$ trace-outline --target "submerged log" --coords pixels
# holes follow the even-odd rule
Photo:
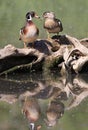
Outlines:
[[[30,72],[30,70],[41,70],[52,69],[59,68],[61,71],[62,65],[62,63],[65,64],[65,71],[67,71],[67,68],[72,69],[77,73],[81,70],[82,70],[83,64],[84,66],[87,62],[88,64],[88,48],[81,44],[82,42],[83,44],[88,42],[87,38],[80,40],[76,40],[78,39],[65,35],[61,35],[59,36],[53,36],[51,40],[50,41],[46,40],[37,40],[34,44],[34,46],[31,45],[33,44],[29,44],[27,48],[17,48],[11,45],[8,45],[6,46],[2,49],[0,49],[0,75],[9,73],[9,72],[17,70]]]

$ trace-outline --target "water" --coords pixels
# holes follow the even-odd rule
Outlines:
[[[54,130],[76,130],[78,129],[83,130],[87,130],[88,128],[88,81],[87,79],[88,75],[71,76],[65,77],[60,76],[59,74],[57,75],[56,76],[57,72],[53,72],[48,75],[39,73],[35,74],[36,73],[30,74],[15,74],[9,75],[6,77],[1,77],[0,80],[0,130],[30,130],[34,129],[41,130],[49,130],[47,129]]]
[[[79,39],[83,38],[88,37],[88,28],[87,30],[88,18],[87,16],[88,12],[88,0],[76,0],[78,1],[72,0],[55,0],[51,2],[51,0],[46,1],[48,0],[43,1],[39,0],[36,3],[36,0],[28,0],[22,1],[18,0],[12,1],[14,0],[0,0],[0,47],[3,47],[8,44],[11,44],[17,47],[23,47],[23,43],[20,41],[19,40],[19,32],[20,28],[24,26],[25,20],[25,15],[28,11],[33,10],[40,16],[42,16],[43,12],[48,11],[54,11],[56,15],[57,18],[61,19],[63,26],[63,32],[59,34],[68,34]],[[36,24],[40,31],[39,39],[40,38],[45,39],[47,36],[45,29],[43,29],[43,21],[37,19],[33,19],[34,23]]]
[[[88,97],[87,99],[88,91],[88,75],[82,75],[74,77],[75,76],[66,77],[62,77],[55,72],[50,74],[16,74],[10,75],[6,77],[0,77],[0,130],[26,130],[33,129],[33,127],[38,130],[48,130],[46,129],[55,130],[78,130],[76,129],[84,130],[88,130]],[[46,11],[55,11],[56,17],[61,19],[63,26],[64,30],[61,34],[68,34],[77,38],[80,39],[88,36],[88,16],[87,18],[88,12],[88,0],[76,0],[78,1],[70,0],[55,0],[51,2],[51,0],[45,1],[37,0],[39,1],[33,0],[27,0],[23,1],[15,0],[16,1],[10,0],[0,0],[0,48],[1,48],[9,44],[11,44],[17,47],[23,47],[23,43],[19,41],[19,32],[20,28],[24,26],[25,20],[25,15],[27,11],[31,10],[35,10],[40,16]],[[40,34],[39,38],[43,39],[47,37],[46,31],[43,28],[43,21],[33,20],[40,30]],[[35,116],[36,116],[36,120],[30,119]],[[36,115],[33,114],[36,113]]]

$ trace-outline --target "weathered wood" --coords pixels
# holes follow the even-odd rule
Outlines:
[[[33,44],[35,45],[29,44],[27,48],[15,48],[14,46],[10,45],[5,46],[3,49],[0,49],[0,75],[9,73],[9,72],[17,70],[26,71],[26,70],[29,71],[34,69],[35,70],[43,70],[46,68],[50,69],[52,68],[59,67],[61,70],[62,66],[62,63],[65,63],[66,66],[70,68],[74,69],[74,71],[78,73],[81,69],[84,64],[87,63],[88,59],[87,57],[88,55],[88,48],[81,44],[82,43],[88,42],[87,38],[83,39],[84,40],[79,40],[70,36],[66,35],[62,35],[58,36],[53,36],[51,40],[50,41],[46,40],[38,40]],[[67,72],[67,68],[65,66],[65,68]],[[76,58],[77,56],[77,59],[74,59],[74,57]],[[82,61],[83,58],[83,63]],[[79,64],[82,63],[81,65]]]
[[[11,71],[15,71],[13,70],[24,68],[29,67],[29,68],[37,63],[40,63],[43,59],[45,57],[44,53],[42,53],[37,50],[33,48],[25,48],[25,49],[23,48],[21,49],[13,47],[15,46],[9,45],[7,46],[3,49],[0,50],[0,70],[1,74],[5,73],[5,72],[7,73]]]
[[[79,73],[80,72],[84,69],[85,72],[88,72],[87,65],[88,67],[88,48],[81,44],[82,41],[85,42],[83,41],[87,42],[86,37],[84,40],[80,40],[80,41],[77,39],[73,37],[66,35],[66,36],[70,42],[70,43],[75,47],[70,49],[68,48],[65,49],[64,58],[65,62],[63,63],[65,63],[65,67],[63,67],[67,70],[70,70],[76,72],[74,73]],[[86,66],[85,67],[85,68],[82,67]]]
[[[59,50],[60,46],[59,43],[54,44],[54,45],[47,40],[39,40],[35,42],[34,46],[31,46],[31,44],[29,44],[28,48],[15,48],[14,46],[10,45],[5,46],[3,49],[0,49],[0,75],[11,72],[12,71],[19,69],[24,70],[24,69],[27,70],[33,69],[37,70],[42,69],[44,63],[48,62],[48,61],[52,62],[54,58],[55,59],[59,59],[59,57],[62,57],[62,54],[58,53],[56,53],[56,50]],[[61,53],[61,50],[64,48],[61,48],[60,51]]]

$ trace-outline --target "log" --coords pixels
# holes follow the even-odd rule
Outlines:
[[[55,67],[59,63],[63,61],[63,53],[62,55],[63,51],[62,51],[64,47],[63,45],[61,48],[59,42],[55,42],[55,40],[51,40],[55,43],[52,43],[47,40],[37,40],[34,44],[34,45],[33,47],[30,43],[29,46],[26,48],[17,48],[11,45],[8,45],[6,46],[2,49],[0,49],[0,75],[6,74],[13,71],[17,70],[26,71],[26,70],[30,72],[30,70],[41,70],[45,68],[46,65],[49,69],[50,66],[54,66],[54,62],[55,63]],[[63,37],[65,36],[60,36]],[[59,60],[60,58],[60,62]]]
[[[83,65],[87,63],[88,59],[87,57],[88,55],[88,48],[81,44],[82,43],[88,42],[86,37],[82,40],[79,40],[70,36],[66,35],[60,35],[58,36],[56,35],[52,37],[50,41],[46,39],[47,40],[43,40],[39,39],[36,41],[35,41],[34,45],[30,44],[29,43],[27,48],[17,48],[12,45],[8,45],[1,49],[0,50],[0,75],[1,75],[16,71],[18,70],[22,72],[30,72],[35,70],[38,71],[42,71],[49,70],[57,68],[60,72],[62,68],[63,70],[63,65],[61,64],[65,64],[65,71],[67,71],[67,68],[72,69],[77,73],[79,73],[83,66]],[[82,59],[86,59],[83,62],[84,64],[80,65]],[[75,59],[72,57],[77,57],[78,59],[73,60]],[[79,57],[76,56],[78,55]],[[86,58],[85,57],[86,55]]]

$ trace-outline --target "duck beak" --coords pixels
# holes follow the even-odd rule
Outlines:
[[[39,17],[36,13],[35,15],[35,19],[36,18],[40,19],[40,15]]]

